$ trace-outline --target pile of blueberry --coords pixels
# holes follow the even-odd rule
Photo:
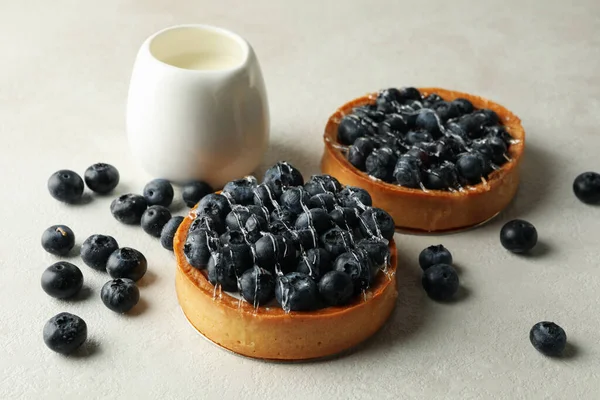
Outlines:
[[[435,93],[424,97],[416,88],[408,87],[399,89],[391,88],[379,92],[375,103],[354,108],[351,113],[342,118],[338,127],[338,142],[346,147],[348,161],[358,169],[377,179],[410,188],[420,188],[426,190],[459,190],[464,186],[478,184],[494,170],[498,169],[509,160],[507,150],[513,140],[494,111],[487,109],[476,109],[469,100],[461,98],[447,102]]]
[[[220,194],[209,194],[199,202],[184,245],[184,254],[191,266],[207,272],[208,280],[217,288],[230,292],[240,292],[242,298],[256,307],[267,304],[274,298],[285,311],[305,311],[322,307],[345,305],[372,285],[380,269],[387,267],[389,256],[389,243],[394,233],[394,221],[386,211],[373,207],[370,195],[363,189],[348,186],[343,188],[334,177],[327,175],[314,175],[306,183],[298,170],[286,162],[280,162],[267,170],[261,184],[252,176],[227,183]]]

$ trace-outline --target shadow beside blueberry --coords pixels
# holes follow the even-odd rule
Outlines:
[[[88,337],[84,343],[76,350],[72,353],[64,357],[76,359],[84,359],[98,355],[101,353],[101,349],[100,342],[94,339]]]
[[[138,302],[131,310],[124,314],[126,316],[131,316],[135,317],[145,313],[149,306],[148,302],[142,297],[141,296]]]
[[[144,275],[140,280],[136,282],[139,288],[146,287],[154,283],[158,278],[158,277],[153,271],[149,270],[147,270],[147,271]]]

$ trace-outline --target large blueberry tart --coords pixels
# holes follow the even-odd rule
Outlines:
[[[501,105],[478,96],[437,88],[409,88],[391,88],[353,100],[338,109],[330,118],[324,131],[325,149],[322,161],[322,172],[336,177],[341,183],[366,189],[371,195],[374,205],[386,210],[393,218],[398,228],[417,231],[435,232],[456,230],[478,225],[498,214],[511,200],[516,193],[519,181],[519,166],[524,148],[524,132],[519,118]]]
[[[177,261],[176,288],[179,302],[187,318],[200,333],[218,345],[245,356],[274,360],[295,360],[319,358],[332,355],[353,347],[372,335],[384,324],[394,307],[397,295],[396,277],[396,250],[393,238],[395,225],[390,215],[382,209],[372,207],[371,195],[363,189],[342,185],[330,175],[314,175],[306,182],[298,170],[286,162],[280,162],[267,170],[262,183],[252,176],[228,183],[222,191],[204,196],[181,224],[174,238],[174,249]]]

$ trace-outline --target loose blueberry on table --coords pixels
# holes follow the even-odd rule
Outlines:
[[[452,265],[453,259],[451,254],[449,250],[440,244],[427,247],[420,253],[419,258],[419,264],[423,271],[434,265],[443,264]]]
[[[159,238],[161,235],[163,228],[171,218],[171,214],[168,208],[164,206],[160,205],[154,205],[147,208],[143,214],[141,220],[141,226],[144,231],[145,232],[150,235]]]
[[[506,223],[502,228],[500,234],[501,245],[513,253],[524,253],[532,249],[537,244],[538,236],[536,228],[530,223],[526,221],[518,219],[516,219]]]
[[[43,339],[48,348],[58,353],[67,355],[74,352],[78,348],[87,340],[87,326],[84,320],[76,315],[65,312],[63,312],[56,315],[47,321],[43,329]]]
[[[81,246],[80,255],[85,264],[96,270],[102,271],[106,271],[107,262],[111,254],[119,248],[117,241],[111,236],[99,234],[94,234],[86,239]]]
[[[131,225],[139,224],[143,215],[147,208],[147,204],[146,200],[143,196],[135,194],[125,194],[112,201],[110,208],[112,215],[120,222]]]
[[[200,181],[194,181],[188,183],[183,186],[182,191],[182,197],[185,204],[189,207],[193,207],[205,196],[213,192],[212,187],[208,184],[204,182]]]
[[[41,278],[41,285],[43,290],[50,296],[55,298],[64,299],[72,297],[78,293],[82,287],[83,283],[83,276],[81,270],[72,263],[62,261],[53,264],[44,271]]]
[[[84,189],[84,183],[81,177],[76,172],[69,170],[60,170],[51,175],[47,183],[48,189],[52,197],[60,201],[67,203],[77,203],[82,197]]]
[[[163,227],[160,236],[160,241],[163,248],[173,251],[173,241],[177,230],[183,221],[185,219],[181,216],[175,216],[170,219]]]
[[[120,175],[117,169],[112,165],[104,163],[96,163],[86,169],[84,176],[84,180],[89,189],[100,194],[106,194],[112,191],[118,184],[120,179]]]
[[[530,329],[530,340],[533,346],[541,353],[548,356],[560,356],[566,347],[567,337],[563,328],[552,322],[544,321],[536,324]]]
[[[101,289],[101,299],[105,306],[111,310],[118,313],[125,313],[134,307],[139,302],[140,296],[139,290],[136,284],[133,280],[125,278],[118,278],[113,280],[106,282]]]
[[[426,190],[459,190],[466,186],[480,184],[490,173],[499,168],[509,160],[508,153],[512,138],[494,111],[487,109],[476,109],[469,100],[460,98],[447,102],[435,93],[425,97],[415,88],[391,89],[381,90],[373,103],[356,107],[341,119],[338,126],[338,141],[351,164],[358,169],[369,174],[372,178],[410,188],[420,188]]]
[[[143,190],[143,195],[146,201],[149,206],[156,205],[167,207],[171,204],[174,196],[174,191],[173,187],[169,181],[164,179],[155,179],[146,184]]]
[[[53,225],[45,230],[42,235],[41,242],[43,248],[48,252],[55,255],[62,256],[67,255],[74,245],[75,241],[75,236],[72,230],[68,227],[64,225]]]
[[[113,252],[107,260],[106,269],[109,275],[113,278],[125,278],[137,281],[143,277],[147,270],[147,261],[143,254],[137,250],[127,247],[123,247]]]
[[[334,177],[326,175],[314,175],[305,183],[299,171],[287,162],[280,162],[267,170],[262,183],[251,177],[227,183],[223,194],[206,194],[191,214],[193,218],[183,248],[183,252],[189,264],[199,270],[204,270],[209,282],[222,290],[230,292],[240,291],[241,298],[256,307],[271,303],[273,299],[287,312],[313,310],[321,307],[340,306],[350,303],[370,287],[389,262],[389,243],[394,233],[394,221],[384,210],[372,207],[371,197],[365,190],[352,187],[343,188]]]
[[[439,301],[447,301],[452,299],[458,291],[459,287],[459,280],[457,272],[451,265],[443,264],[437,264],[430,267],[423,271],[422,281],[422,285],[427,294],[431,299]]]
[[[573,184],[573,190],[577,198],[581,201],[588,204],[600,204],[600,174],[593,172],[586,172],[577,176]]]

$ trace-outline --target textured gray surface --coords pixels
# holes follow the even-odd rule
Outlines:
[[[297,1],[195,1],[125,0],[83,1],[1,0],[0,7],[0,134],[3,140],[0,157],[3,191],[0,224],[0,399],[31,398],[302,398],[597,398],[600,381],[598,237],[600,233],[599,209],[580,204],[571,193],[572,178],[584,170],[598,169],[600,110],[600,3],[593,0],[568,3],[544,1]],[[252,43],[260,59],[269,91],[272,120],[272,145],[264,165],[283,158],[293,162],[307,175],[317,172],[322,149],[321,132],[330,112],[347,100],[379,88],[394,85],[441,86],[483,95],[506,105],[521,117],[529,137],[521,189],[512,205],[493,222],[475,231],[440,237],[397,235],[400,255],[398,308],[388,324],[375,338],[350,355],[328,362],[289,365],[260,363],[231,355],[202,340],[188,325],[178,308],[173,287],[173,257],[139,229],[120,225],[108,213],[110,198],[93,197],[91,203],[70,208],[50,199],[45,186],[48,175],[61,167],[81,171],[97,160],[116,164],[123,175],[117,192],[140,192],[148,178],[130,161],[124,135],[124,108],[130,71],[138,45],[154,31],[176,23],[216,24],[237,31]],[[79,245],[91,233],[107,233],[145,253],[150,261],[148,276],[142,281],[142,305],[133,316],[116,316],[102,305],[98,294],[106,277],[87,268],[76,258],[84,273],[90,296],[75,302],[54,301],[39,289],[39,274],[56,258],[44,253],[38,242],[43,229],[54,223],[66,223],[75,231]],[[451,249],[459,266],[466,296],[454,304],[435,304],[422,295],[416,258],[421,248],[441,241]],[[45,320],[62,310],[77,313],[89,323],[90,344],[79,358],[64,358],[50,352],[42,343],[41,330]],[[533,323],[548,319],[563,325],[574,348],[567,359],[551,360],[540,356],[529,343],[528,332]],[[541,241],[535,256],[519,257],[504,252],[497,237],[502,222],[514,217],[526,218],[537,226]]]

